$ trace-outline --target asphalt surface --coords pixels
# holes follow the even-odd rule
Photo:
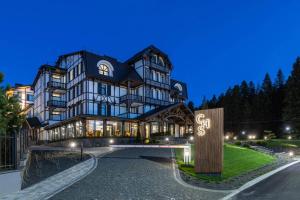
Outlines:
[[[97,168],[93,172],[83,179],[64,190],[51,198],[52,200],[65,199],[63,200],[91,199],[95,200],[99,199],[103,200],[107,199],[111,200],[144,199],[148,200],[153,199],[158,200],[162,199],[183,200],[195,199],[199,200],[203,199],[210,200],[219,199],[225,195],[221,193],[203,191],[183,186],[177,182],[174,178],[171,160],[171,149],[157,149],[133,148],[116,151],[101,158],[99,158]]]
[[[295,164],[282,171],[277,173],[270,177],[240,193],[236,196],[232,199],[245,200],[270,200],[268,199],[277,200],[300,200],[300,164]]]

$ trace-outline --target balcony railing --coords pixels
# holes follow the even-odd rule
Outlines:
[[[157,99],[155,99],[150,97],[146,97],[145,100],[146,103],[158,105],[169,105],[170,103],[171,102],[163,100]]]
[[[170,70],[166,67],[153,62],[146,62],[146,66],[147,65],[157,70],[168,73],[169,71]]]
[[[158,87],[165,89],[170,89],[170,85],[169,84],[156,81],[149,78],[146,78],[146,84],[152,85]]]
[[[49,81],[48,83],[48,87],[50,87],[60,89],[66,89],[66,83],[64,83],[53,81]]]
[[[54,107],[62,108],[66,108],[66,101],[51,100],[48,100],[47,105],[47,106]]]
[[[138,95],[128,94],[129,95],[124,95],[120,97],[120,102],[123,103],[129,102],[130,103],[134,103],[134,102],[138,103],[142,103],[143,101],[143,97]]]

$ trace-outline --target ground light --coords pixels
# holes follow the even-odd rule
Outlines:
[[[292,136],[288,136],[288,140],[291,140],[292,138]]]
[[[267,140],[269,138],[266,136],[264,136],[264,139]]]
[[[114,142],[113,138],[112,140],[111,138],[109,141],[110,144],[113,144]]]
[[[165,141],[167,141],[168,143],[169,139],[168,136],[167,138],[166,136]]]
[[[237,136],[233,136],[235,137],[232,139],[237,140]]]
[[[291,157],[295,156],[294,155],[294,152],[292,151],[291,151],[287,154]]]
[[[227,140],[229,140],[229,135],[226,135],[225,138]]]

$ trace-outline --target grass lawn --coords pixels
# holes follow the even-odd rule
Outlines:
[[[299,148],[300,146],[300,140],[295,140],[279,139],[273,139],[271,140],[267,140],[266,143],[266,147],[275,147],[292,148]]]
[[[192,145],[192,162],[191,166],[184,165],[183,160],[183,149],[175,149],[177,164],[178,162],[179,169],[183,171],[192,176],[208,181],[219,182],[235,176],[243,174],[243,173],[251,171],[261,167],[274,161],[275,159],[274,157],[269,155],[252,150],[247,148],[241,147],[234,145],[224,144],[224,167],[221,176],[211,176],[201,175],[194,172],[194,145]]]

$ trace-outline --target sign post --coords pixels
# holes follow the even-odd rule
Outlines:
[[[223,169],[223,148],[224,126],[224,113],[223,108],[219,108],[215,109],[211,109],[201,110],[195,111],[195,124],[194,128],[195,148],[195,172],[200,173],[212,175],[220,175]]]

